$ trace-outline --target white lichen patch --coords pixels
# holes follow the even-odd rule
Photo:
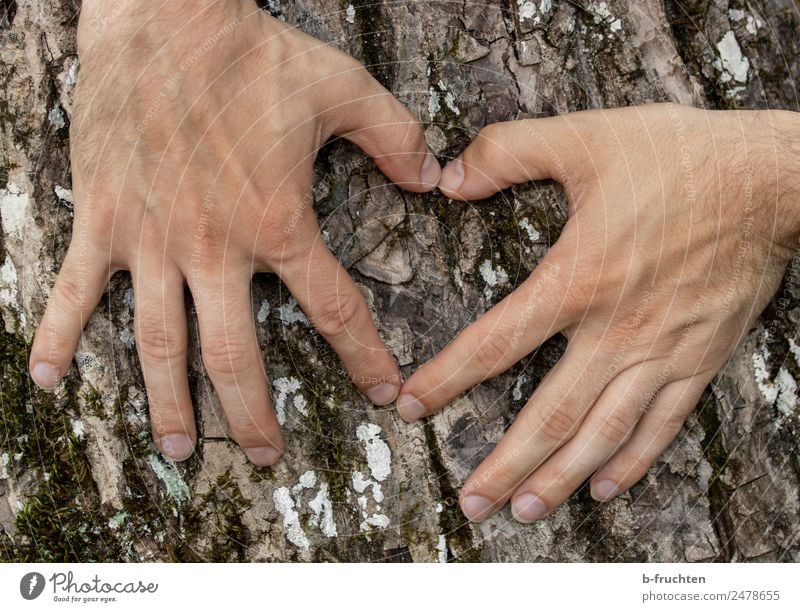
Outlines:
[[[552,3],[551,0],[541,0],[538,6],[538,8],[535,2],[528,0],[517,0],[518,11],[519,17],[521,21],[530,21],[534,24],[538,24],[542,21],[542,17],[550,11],[552,7]]]
[[[434,119],[441,109],[440,96],[438,91],[433,88],[429,88],[428,111],[430,120]]]
[[[740,47],[732,31],[728,31],[716,45],[719,55],[719,60],[713,64],[721,73],[720,79],[723,83],[727,83],[733,80],[740,83],[746,83],[750,65],[748,59],[743,55]]]
[[[800,347],[793,338],[789,338],[788,341],[790,351],[792,354],[797,365],[800,366]]]
[[[524,217],[518,224],[521,229],[525,231],[531,243],[535,243],[541,238],[540,234],[533,226],[528,218]],[[531,249],[529,245],[525,245],[524,249],[526,253],[530,253]]]
[[[264,300],[261,304],[256,316],[257,321],[260,323],[265,323],[269,314],[270,306],[268,301]]]
[[[77,419],[72,421],[71,425],[72,427],[72,432],[75,438],[79,440],[83,439],[85,435],[85,427],[83,421]]]
[[[774,404],[781,415],[788,418],[794,414],[798,401],[798,384],[786,367],[780,367],[774,381],[771,379],[767,364],[771,355],[767,348],[763,347],[761,351],[753,354],[752,358],[756,383],[763,397],[770,404]]]
[[[345,19],[347,23],[354,24],[355,22],[355,8],[352,4],[348,4],[346,8],[345,15]]]
[[[0,479],[5,479],[9,478],[8,466],[10,465],[10,458],[8,453],[6,451],[0,455]]]
[[[301,388],[301,383],[296,377],[283,377],[276,379],[273,383],[273,388],[275,392],[274,403],[274,407],[278,421],[281,425],[285,425],[287,413],[288,401],[292,395],[292,404],[303,416],[307,416],[307,401],[299,392]]]
[[[324,481],[320,486],[318,493],[312,500],[308,502],[308,505],[314,513],[308,522],[313,526],[318,526],[322,532],[327,537],[333,537],[337,536],[337,530],[333,515],[333,507],[329,492],[329,485]]]
[[[2,266],[0,266],[0,305],[16,310],[18,305],[18,278],[15,264],[7,253],[5,260]]]
[[[74,196],[72,190],[63,187],[57,184],[54,188],[54,192],[57,198],[62,202],[70,209],[72,209],[74,205]]]
[[[16,184],[9,182],[5,188],[0,191],[0,220],[2,223],[3,232],[7,235],[13,235],[17,238],[22,238],[24,228],[30,202],[29,196],[20,189]]]
[[[438,536],[437,548],[438,556],[438,561],[441,563],[447,563],[447,546],[446,537],[443,533]]]
[[[734,22],[738,22],[745,18],[745,12],[741,10],[737,9],[730,9],[728,12],[729,19]]]
[[[120,528],[123,524],[126,519],[130,514],[126,511],[121,511],[108,520],[108,526],[110,530],[116,530]]]
[[[317,476],[314,470],[308,470],[300,476],[297,483],[292,488],[282,487],[273,492],[273,500],[278,511],[283,517],[283,522],[287,530],[287,539],[303,550],[308,550],[309,546],[308,534],[303,530],[300,515],[303,492],[309,489],[313,489],[317,484]],[[328,482],[320,482],[317,494],[306,504],[311,511],[307,524],[313,527],[318,527],[325,537],[335,537],[337,532],[329,490]]]
[[[176,503],[180,505],[189,500],[191,493],[189,487],[183,479],[173,463],[163,462],[157,455],[153,454],[148,457],[148,462],[156,475],[165,485],[167,493]]]
[[[522,400],[522,387],[527,381],[527,376],[524,374],[520,374],[512,391],[512,396],[513,400],[518,401]]]
[[[48,120],[53,127],[57,129],[63,129],[66,125],[66,120],[63,111],[60,106],[54,106],[51,110],[48,115]]]
[[[483,261],[479,268],[479,272],[485,283],[484,292],[485,299],[489,299],[493,296],[495,287],[505,285],[509,279],[507,272],[500,266],[493,267],[491,261],[487,259]]]
[[[303,473],[297,483],[292,489],[292,493],[296,495],[305,489],[312,488],[316,485],[316,474],[314,470],[309,470]]]
[[[456,115],[461,115],[460,110],[456,104],[455,96],[449,89],[445,83],[441,80],[438,81],[438,86],[444,95],[444,102],[448,109]]]
[[[776,406],[779,413],[785,417],[790,417],[794,414],[797,403],[797,384],[795,380],[785,367],[781,367],[776,378],[775,385],[778,391],[777,395]]]
[[[293,404],[295,408],[300,414],[304,416],[308,416],[307,401],[303,395],[297,394],[293,400]]]
[[[388,445],[379,436],[382,430],[378,425],[370,423],[363,423],[357,427],[356,433],[357,437],[365,446],[367,461],[373,479],[380,481],[384,480],[391,474],[391,454]]]
[[[309,541],[300,523],[300,517],[295,507],[295,503],[288,488],[286,487],[280,487],[273,492],[273,500],[276,510],[280,513],[283,518],[283,524],[287,531],[287,539],[296,546],[304,550],[309,550]]]
[[[119,334],[120,341],[129,349],[133,349],[135,345],[135,336],[133,332],[130,327],[124,327]]]
[[[297,323],[308,325],[308,320],[305,314],[300,310],[296,301],[294,298],[290,298],[287,303],[282,305],[278,308],[279,316],[284,325],[288,326]]]
[[[777,387],[771,382],[769,373],[766,362],[769,358],[769,351],[765,348],[761,352],[752,354],[752,360],[755,373],[755,377],[756,383],[762,395],[767,402],[772,403],[777,399]]]
[[[355,471],[352,476],[352,485],[355,492],[361,494],[356,498],[362,517],[360,531],[369,531],[375,527],[384,528],[390,524],[390,519],[382,511],[381,505],[384,496],[380,482],[386,480],[391,473],[391,452],[385,441],[380,438],[381,429],[378,425],[370,423],[363,423],[357,427],[356,436],[364,445],[367,463],[370,473],[369,478],[360,471]],[[365,493],[369,488],[372,499],[372,504]]]

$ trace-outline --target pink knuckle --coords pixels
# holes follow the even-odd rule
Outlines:
[[[357,332],[364,323],[366,307],[360,295],[348,292],[324,298],[316,298],[316,303],[312,303],[311,308],[313,315],[312,323],[324,336],[336,338]]]
[[[139,350],[143,357],[150,361],[161,363],[172,360],[185,358],[186,352],[185,342],[182,333],[175,331],[175,326],[163,320],[159,321],[144,319],[136,326],[137,335],[136,342]]]
[[[487,377],[501,372],[505,369],[504,364],[508,359],[512,351],[512,346],[504,334],[494,331],[475,340],[470,356],[471,360]]]
[[[229,382],[235,379],[237,375],[241,375],[249,371],[258,361],[258,356],[253,351],[249,342],[241,337],[226,335],[224,330],[219,330],[216,337],[202,342],[202,357],[206,370],[214,377],[222,377],[224,382]]]
[[[55,292],[58,306],[65,306],[78,311],[82,311],[87,308],[88,290],[87,286],[76,278],[71,276],[64,275],[58,277],[55,287]]]
[[[598,428],[597,433],[603,439],[614,444],[618,444],[627,438],[632,430],[635,420],[630,410],[624,411],[615,411],[604,416]]]
[[[577,424],[579,411],[571,404],[566,402],[552,405],[541,412],[541,417],[535,421],[534,427],[533,436],[545,439],[548,442],[560,444],[572,437]]]

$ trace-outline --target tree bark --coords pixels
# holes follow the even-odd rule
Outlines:
[[[276,405],[284,411],[287,453],[273,469],[254,468],[227,435],[225,419],[202,367],[190,298],[190,379],[201,438],[193,459],[178,466],[161,460],[150,439],[145,390],[132,339],[131,283],[127,274],[115,275],[101,306],[88,324],[72,369],[55,395],[36,391],[26,373],[27,349],[68,244],[72,220],[68,136],[73,87],[78,69],[75,39],[78,2],[1,1],[0,40],[2,147],[0,154],[0,298],[4,327],[0,332],[0,545],[5,560],[632,561],[800,561],[800,520],[797,387],[800,353],[794,341],[800,313],[795,265],[791,267],[777,296],[707,393],[672,446],[634,489],[608,504],[593,503],[585,486],[550,517],[533,525],[516,524],[507,509],[480,526],[467,523],[457,507],[457,492],[469,473],[490,450],[565,345],[558,337],[504,375],[479,386],[425,423],[406,425],[391,408],[375,409],[350,384],[334,354],[305,322],[284,287],[267,275],[253,279],[253,307]],[[353,54],[425,122],[428,142],[443,159],[458,153],[482,126],[495,121],[669,100],[712,108],[798,108],[800,18],[793,0],[606,0],[476,3],[461,1],[394,2],[387,0],[268,0],[263,9]],[[353,146],[334,141],[320,154],[315,177],[316,207],[329,244],[363,288],[380,329],[407,375],[451,340],[463,326],[523,281],[557,237],[567,212],[560,186],[550,181],[508,190],[486,202],[468,204],[398,191]],[[488,285],[479,270],[485,265],[505,271],[509,281]]]

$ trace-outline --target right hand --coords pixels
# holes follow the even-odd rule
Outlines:
[[[54,388],[68,369],[83,328],[98,303],[110,276],[123,268],[131,271],[135,296],[135,338],[147,390],[154,439],[164,455],[178,461],[191,456],[197,437],[187,377],[187,328],[183,288],[187,283],[196,306],[203,362],[228,417],[231,434],[254,464],[271,465],[283,451],[282,434],[272,407],[252,315],[250,285],[253,272],[277,272],[313,324],[337,352],[354,383],[377,405],[393,402],[401,383],[397,364],[379,337],[362,294],[321,240],[311,198],[312,167],[317,150],[333,134],[344,136],[365,150],[391,180],[412,191],[428,192],[437,184],[441,169],[427,147],[418,121],[353,58],[266,15],[252,0],[117,4],[85,0],[77,33],[81,66],[70,130],[75,212],[72,239],[32,347],[29,372],[39,387]]]

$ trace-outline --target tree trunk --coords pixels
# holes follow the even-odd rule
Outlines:
[[[593,503],[585,486],[549,518],[533,525],[516,524],[507,509],[482,525],[468,524],[457,507],[457,493],[465,478],[493,446],[566,344],[557,337],[509,372],[478,387],[423,424],[404,425],[391,408],[375,409],[352,387],[331,350],[308,325],[276,278],[261,275],[253,281],[253,306],[276,405],[285,417],[287,455],[272,469],[254,468],[227,435],[225,419],[202,367],[190,300],[190,379],[201,438],[194,458],[178,466],[162,461],[151,441],[143,382],[132,338],[131,283],[127,274],[117,274],[86,329],[74,365],[56,395],[36,391],[26,373],[27,350],[69,240],[72,220],[68,146],[71,95],[78,68],[74,35],[79,5],[70,1],[2,0],[0,201],[2,218],[0,297],[4,324],[0,346],[0,546],[6,560],[633,561],[800,561],[797,377],[800,372],[800,351],[793,340],[800,313],[794,265],[775,299],[707,393],[672,446],[634,489],[608,504]],[[793,0],[605,0],[504,1],[492,6],[462,1],[268,0],[263,9],[355,55],[425,122],[428,142],[443,159],[459,152],[481,126],[496,121],[666,100],[714,108],[798,108],[800,18]],[[331,247],[362,286],[381,331],[407,375],[443,347],[462,327],[524,280],[559,234],[567,209],[561,188],[550,181],[513,189],[475,205],[400,192],[352,145],[328,144],[316,166],[315,204]]]

